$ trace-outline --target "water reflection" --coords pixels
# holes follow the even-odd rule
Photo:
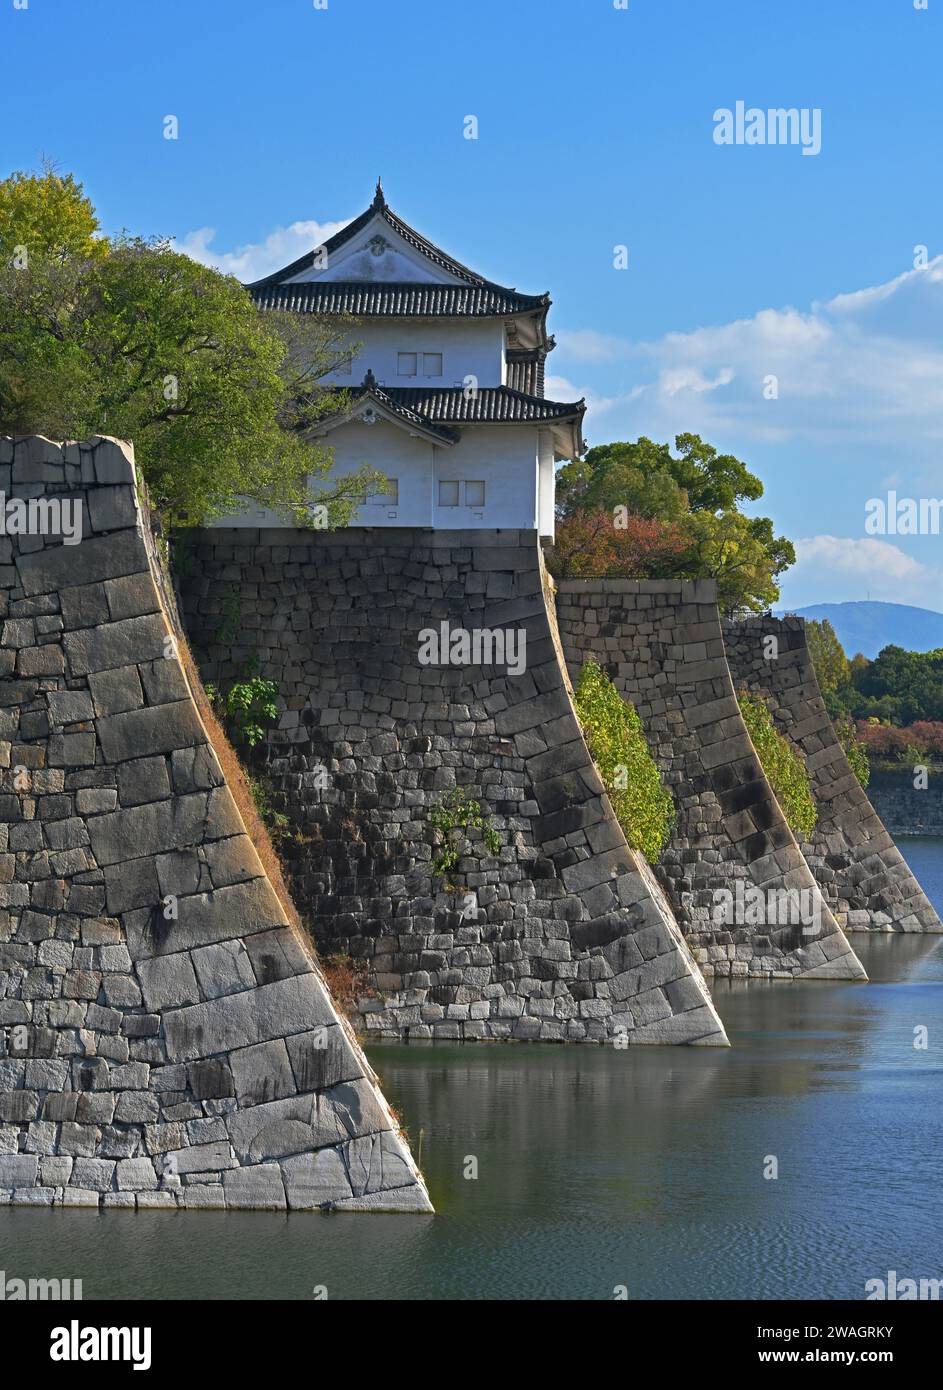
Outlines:
[[[872,984],[723,985],[714,991],[732,1049],[413,1045],[373,1047],[371,1057],[418,1150],[440,1215],[434,1218],[210,1213],[97,1214],[0,1209],[0,1266],[10,1274],[65,1274],[86,1279],[86,1297],[310,1298],[315,1285],[327,1285],[330,1298],[611,1298],[614,1285],[626,1283],[633,1298],[862,1297],[864,1281],[894,1268],[903,1274],[940,1276],[943,1119],[939,1101],[943,1042],[943,941],[926,937],[855,937]],[[916,1052],[913,1029],[927,1025],[931,1046]],[[762,1177],[771,1155],[780,1165],[777,1181]],[[478,1178],[466,1178],[470,1157],[478,1160]]]

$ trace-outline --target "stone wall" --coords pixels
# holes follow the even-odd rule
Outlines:
[[[868,799],[887,830],[892,836],[943,836],[943,772],[936,768],[931,769],[927,786],[923,788],[914,787],[914,773],[909,769],[887,770],[873,768],[867,791]]]
[[[291,862],[293,896],[323,953],[352,959],[377,997],[361,999],[361,1022],[374,1035],[440,1039],[602,1040],[620,1033],[633,1042],[726,1043],[724,1031],[658,882],[626,844],[576,722],[545,605],[541,556],[535,532],[443,532],[352,529],[337,533],[210,530],[184,536],[178,570],[184,621],[205,678],[226,686],[251,668],[277,682],[283,713],[263,752],[261,772],[293,828],[283,847]],[[453,873],[432,877],[435,837],[429,811],[456,785],[478,800],[500,836],[496,854],[473,832]],[[526,670],[482,652],[456,664],[422,664],[419,633],[444,623],[473,635],[490,630],[526,634]]]
[[[696,958],[709,975],[862,979],[863,969],[821,895],[765,777],[740,714],[725,655],[713,581],[570,580],[558,585],[557,618],[571,678],[575,681],[585,660],[596,659],[639,713],[648,745],[675,803],[677,820],[657,870]],[[739,879],[745,910],[734,909],[733,919],[718,924],[719,893],[736,893]],[[748,906],[748,888],[760,889],[767,910]]]
[[[818,824],[803,852],[837,919],[849,930],[943,931],[943,926],[850,767],[827,714],[811,661],[801,617],[760,617],[723,626],[727,653],[735,682],[762,695],[772,711],[776,725],[798,748],[808,769],[818,810]],[[929,793],[910,792],[917,804]]]
[[[66,446],[31,438],[0,441],[0,492],[10,497],[82,504],[81,543],[65,545],[60,535],[26,534],[0,539],[0,1137],[0,1202],[94,1207],[432,1210],[424,1185],[352,1031],[335,1010],[306,939],[291,926],[244,827],[188,685],[151,565],[130,449],[106,438]]]

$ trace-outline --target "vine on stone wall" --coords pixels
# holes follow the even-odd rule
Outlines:
[[[835,733],[851,768],[862,787],[866,789],[870,781],[871,765],[866,746],[859,740],[854,720],[846,713],[832,721]]]
[[[811,786],[811,780],[801,755],[774,726],[772,714],[765,700],[741,688],[737,695],[742,716],[763,769],[789,825],[795,836],[808,840],[819,818]]]
[[[432,863],[432,873],[435,878],[448,874],[457,864],[462,840],[469,829],[480,829],[488,851],[495,856],[500,850],[500,838],[489,817],[484,814],[479,802],[469,797],[463,787],[453,787],[440,800],[429,808],[428,819],[438,833],[439,845]]]
[[[575,707],[591,753],[607,789],[613,808],[629,844],[643,853],[649,863],[655,863],[668,841],[675,818],[675,809],[670,793],[662,787],[659,772],[645,741],[639,716],[633,705],[624,700],[608,675],[595,661],[589,660],[583,665],[574,694]]]

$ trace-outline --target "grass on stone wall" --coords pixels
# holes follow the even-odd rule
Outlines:
[[[279,858],[257,805],[252,786],[238,755],[217,716],[207,695],[196,663],[185,639],[178,632],[175,636],[178,655],[189,685],[192,697],[220,764],[223,775],[268,879],[279,900],[289,922],[296,926],[300,925],[300,918],[287,887]]]
[[[859,740],[854,720],[846,713],[833,720],[834,731],[851,768],[862,788],[868,788],[871,772],[871,761],[865,744]],[[918,761],[923,761],[923,757],[919,754]]]
[[[743,719],[764,772],[790,828],[799,839],[808,840],[817,822],[818,816],[809,774],[801,755],[774,726],[772,714],[765,700],[741,688],[737,697]]]
[[[659,772],[645,741],[639,716],[633,705],[624,700],[608,675],[595,661],[589,660],[583,665],[574,694],[575,708],[590,750],[628,843],[654,865],[667,843],[676,817],[671,794],[662,787]]]

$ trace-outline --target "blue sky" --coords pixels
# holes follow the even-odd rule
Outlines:
[[[866,536],[865,502],[894,488],[901,497],[943,497],[943,188],[937,154],[943,142],[943,0],[766,0],[626,0],[500,0],[328,0],[326,9],[304,0],[56,0],[0,1],[4,118],[0,128],[0,170],[35,167],[44,154],[85,181],[106,229],[170,235],[195,255],[246,277],[272,269],[316,244],[324,227],[354,217],[368,203],[379,173],[393,208],[431,238],[490,277],[528,291],[552,290],[558,347],[549,362],[554,395],[587,395],[589,442],[693,430],[746,460],[766,483],[762,507],[799,546],[800,562],[783,583],[786,605],[869,597],[943,608],[943,536]],[[810,158],[797,146],[715,144],[713,113],[743,100],[747,106],[820,109],[822,150]],[[162,138],[166,115],[179,118],[179,139]],[[628,269],[612,267],[616,245],[628,246]],[[478,116],[479,139],[462,137],[468,114]],[[779,398],[766,400],[762,383],[774,374]],[[914,268],[918,246],[927,247],[928,265]]]

